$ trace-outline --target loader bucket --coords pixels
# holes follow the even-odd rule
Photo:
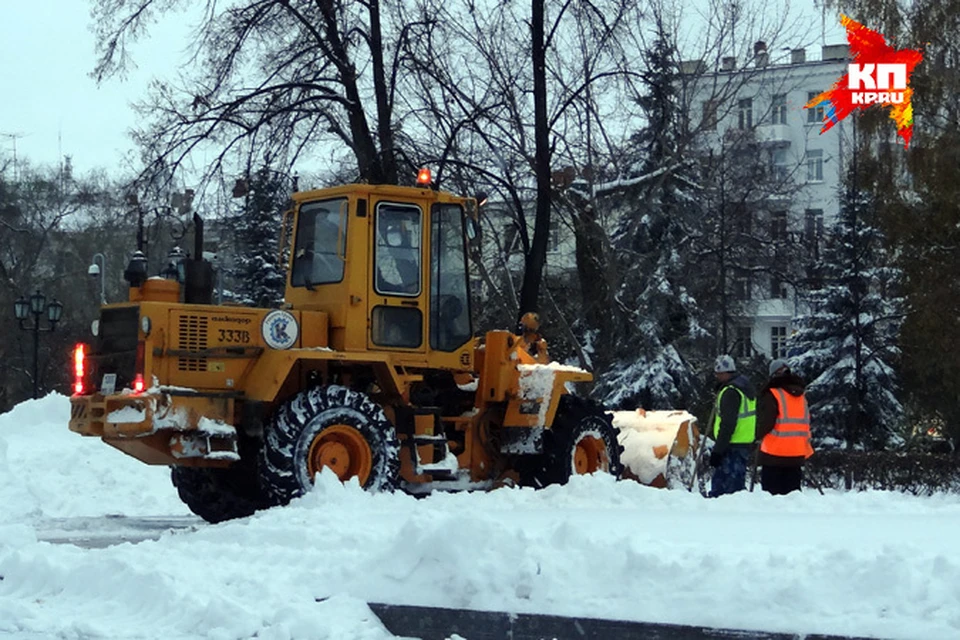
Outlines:
[[[689,490],[695,469],[697,449],[700,444],[700,434],[696,417],[683,410],[651,411],[637,410],[611,412],[613,425],[619,430],[618,440],[623,447],[621,458],[625,468],[624,476],[646,485],[662,488],[681,488]]]

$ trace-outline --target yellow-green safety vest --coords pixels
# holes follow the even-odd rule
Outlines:
[[[734,389],[740,396],[741,400],[735,428],[730,440],[730,444],[751,444],[755,441],[756,433],[756,399],[748,399],[741,389],[733,385],[729,385],[721,389],[717,396],[715,418],[712,430],[714,441],[718,437],[721,419],[720,412],[720,401],[726,389]]]

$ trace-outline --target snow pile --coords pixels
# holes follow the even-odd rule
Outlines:
[[[168,467],[148,466],[105,444],[98,438],[81,436],[68,430],[70,407],[66,398],[55,393],[44,398],[25,402],[0,417],[0,503],[4,508],[0,521],[20,520],[20,516],[71,517],[123,514],[128,516],[155,515],[186,515],[191,513],[180,501],[172,485]]]
[[[193,526],[163,534],[160,539],[93,550],[38,541],[41,521],[50,514],[184,514],[165,470],[147,467],[94,440],[67,431],[67,400],[53,395],[0,417],[0,484],[4,508],[0,524],[0,633],[31,637],[154,637],[159,628],[167,638],[355,638],[375,640],[391,637],[364,603],[380,602],[614,618],[800,633],[833,633],[901,639],[951,639],[960,637],[960,561],[956,560],[954,532],[960,531],[960,499],[952,495],[923,498],[881,493],[811,492],[776,498],[756,491],[709,500],[684,491],[663,491],[603,476],[574,478],[570,485],[541,490],[503,489],[487,493],[438,494],[419,500],[403,494],[370,494],[323,473],[313,492],[287,507],[215,526],[193,520]]]

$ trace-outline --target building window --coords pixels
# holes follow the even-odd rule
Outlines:
[[[808,243],[814,244],[823,234],[823,209],[805,209],[805,237]]]
[[[822,102],[818,106],[807,109],[807,124],[817,124],[822,123],[824,116],[824,107]],[[808,103],[819,95],[819,91],[808,92],[807,104]]]
[[[732,351],[734,356],[740,358],[745,358],[752,357],[754,353],[752,337],[752,327],[748,326],[739,326],[735,328],[735,340]]]
[[[780,148],[772,150],[771,157],[771,172],[774,179],[782,182],[788,178],[787,153],[786,149]]]
[[[770,295],[771,299],[787,299],[787,287],[785,282],[780,278],[776,276],[772,276],[770,282],[771,286]]]
[[[786,353],[787,327],[785,326],[773,326],[771,329],[771,349],[770,356],[775,359],[785,357]]]
[[[815,255],[818,253],[819,243],[823,233],[823,209],[805,209],[805,225],[804,236],[805,242],[811,252]]]
[[[736,300],[746,301],[751,299],[751,283],[749,274],[735,274],[732,279],[732,298]]]
[[[771,113],[771,124],[778,125],[783,125],[787,124],[787,103],[786,94],[776,94],[772,96]]]
[[[702,103],[702,129],[707,130],[716,130],[717,126],[717,119],[718,103],[714,100],[708,100],[703,102]]]
[[[753,125],[752,110],[752,99],[747,98],[738,101],[738,128],[742,130],[751,129]]]
[[[806,155],[807,179],[808,182],[819,182],[823,181],[823,150],[809,150]]]
[[[785,242],[787,238],[787,211],[776,211],[771,214],[771,219],[770,236],[772,241],[777,242]]]
[[[560,240],[560,234],[559,221],[553,216],[550,221],[547,252],[554,253],[559,250]]]

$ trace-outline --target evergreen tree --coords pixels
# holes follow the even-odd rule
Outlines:
[[[660,25],[656,39],[645,55],[648,69],[643,76],[646,93],[638,100],[647,117],[647,125],[633,136],[637,161],[625,187],[622,182],[614,197],[627,205],[614,240],[619,277],[616,337],[612,337],[621,347],[599,379],[596,393],[609,406],[661,409],[690,405],[698,388],[696,372],[682,354],[689,349],[689,343],[706,336],[700,325],[698,303],[689,290],[690,238],[696,215],[694,180],[684,174],[692,170],[681,158],[684,131],[679,109],[677,56],[670,37]]]
[[[281,229],[282,215],[289,199],[289,179],[264,165],[245,181],[247,191],[243,198],[242,208],[232,218],[231,222],[235,239],[236,255],[233,266],[227,271],[233,280],[230,294],[234,301],[245,305],[259,307],[276,307],[283,299],[285,280],[285,266],[278,263],[278,240]]]
[[[820,285],[809,294],[810,312],[798,319],[799,328],[788,345],[795,369],[810,382],[808,389],[815,446],[878,449],[895,444],[903,419],[903,408],[899,399],[896,367],[900,352],[897,342],[903,315],[903,302],[899,295],[901,276],[885,247],[883,235],[874,224],[874,203],[870,194],[859,192],[855,188],[841,200],[840,216],[827,242],[821,266]]]
[[[878,165],[877,183],[889,185],[878,204],[884,216],[884,229],[897,246],[897,263],[903,270],[907,311],[900,342],[903,351],[901,371],[906,402],[913,424],[921,425],[952,439],[955,450],[960,441],[960,359],[952,356],[960,350],[960,280],[950,276],[960,270],[960,126],[960,111],[956,97],[960,91],[960,76],[957,72],[960,45],[956,35],[960,27],[960,6],[956,0],[917,0],[907,3],[890,0],[832,0],[826,4],[829,11],[867,17],[870,25],[898,47],[922,48],[924,58],[911,77],[914,130],[908,151],[898,143],[886,145],[888,153]],[[882,141],[894,139],[894,127],[886,109],[865,111],[859,119],[867,133]]]

